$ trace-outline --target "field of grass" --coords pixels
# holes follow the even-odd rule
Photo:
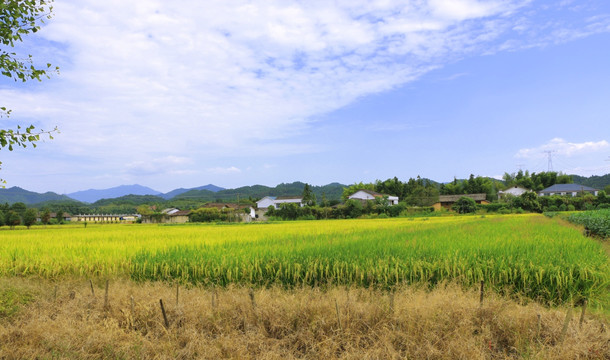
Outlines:
[[[0,358],[5,359],[391,359],[533,359],[545,360],[610,359],[609,322],[588,313],[581,319],[581,309],[549,308],[533,302],[523,304],[487,291],[482,305],[476,289],[464,290],[454,284],[438,286],[431,290],[415,286],[400,286],[393,291],[358,287],[307,288],[289,289],[278,287],[250,289],[239,286],[209,288],[181,286],[177,302],[175,285],[158,282],[137,283],[133,281],[110,280],[107,304],[103,287],[95,286],[95,295],[91,294],[89,282],[81,279],[58,281],[12,277],[0,279],[0,299],[7,292],[9,313],[0,313]],[[159,298],[163,300],[168,321],[167,327],[161,314]],[[571,321],[566,322],[566,315],[571,313]]]
[[[484,279],[488,286],[500,292],[516,293],[547,303],[576,302],[584,298],[597,302],[607,294],[610,281],[610,266],[607,256],[599,243],[583,236],[578,229],[558,225],[556,220],[537,215],[481,216],[439,218],[309,221],[262,224],[160,226],[156,225],[90,225],[86,228],[65,226],[13,231],[0,230],[0,276],[21,276],[51,279],[67,278],[94,279],[119,278],[141,281],[156,280],[208,285],[241,284],[259,286],[277,285],[285,287],[344,285],[387,289],[406,284],[426,284],[431,286],[446,281],[455,281],[468,287]]]

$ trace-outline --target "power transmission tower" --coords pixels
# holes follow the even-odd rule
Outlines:
[[[548,160],[548,168],[547,172],[552,172],[553,170],[552,157],[552,153],[558,152],[555,150],[549,150],[545,151],[542,151],[547,154]]]

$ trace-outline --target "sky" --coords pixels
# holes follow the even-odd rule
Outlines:
[[[273,186],[284,182],[303,181],[317,186],[339,181],[344,184],[420,176],[443,182],[475,175],[499,177],[522,169],[536,172],[551,170],[586,176],[610,174],[610,3],[606,0],[487,0],[265,1],[55,0],[51,17],[37,34],[26,36],[14,51],[32,55],[37,64],[51,63],[61,69],[49,79],[22,83],[0,78],[0,105],[13,110],[9,118],[1,118],[1,129],[32,124],[40,129],[61,131],[33,148],[0,151],[1,175],[7,187],[18,186],[31,191],[64,193],[136,183],[164,192],[212,183],[227,188],[258,184]]]

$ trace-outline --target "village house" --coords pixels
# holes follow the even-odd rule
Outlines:
[[[476,194],[470,194],[448,195],[439,195],[439,201],[433,205],[434,210],[437,211],[441,210],[443,208],[449,210],[451,210],[454,203],[462,197],[468,197],[474,200],[478,204],[489,204],[490,202],[486,200],[487,194],[483,193]]]
[[[81,214],[77,215],[74,215],[70,218],[72,222],[94,222],[92,223],[99,222],[135,222],[139,217],[139,215],[131,214],[93,214],[95,215],[87,214]]]
[[[380,193],[374,191],[362,189],[356,192],[348,197],[348,199],[355,199],[360,200],[364,202],[379,199],[387,198],[389,205],[397,205],[399,201],[398,197]]]
[[[161,214],[146,215],[142,215],[142,223],[185,223],[189,221],[190,210],[181,210],[174,208],[169,208],[161,211]]]
[[[543,190],[538,193],[539,196],[564,195],[572,196],[576,196],[579,194],[583,194],[587,193],[592,195],[597,196],[599,190],[586,186],[578,184],[556,184]]]
[[[527,192],[532,191],[519,186],[513,186],[508,189],[502,191],[498,191],[498,197],[501,198],[508,194],[509,195],[515,196],[519,196]]]
[[[293,203],[297,204],[301,207],[305,206],[304,205],[301,196],[266,196],[256,202],[258,209],[266,209],[273,205],[274,208],[278,208],[282,205],[280,204]]]
[[[215,208],[221,211],[225,211],[229,210],[233,211],[240,217],[242,222],[249,222],[253,220],[256,216],[255,210],[252,206],[245,204],[223,203],[208,203],[202,206],[204,208]],[[248,214],[243,210],[248,209]]]

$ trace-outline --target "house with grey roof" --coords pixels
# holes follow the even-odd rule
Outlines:
[[[599,190],[594,188],[578,184],[556,184],[543,190],[538,193],[539,196],[564,195],[572,196],[576,196],[579,194],[583,194],[588,193],[597,196]]]
[[[441,210],[442,207],[448,210],[451,210],[454,203],[458,201],[462,197],[466,197],[470,198],[475,201],[476,204],[490,204],[486,199],[487,195],[486,193],[478,193],[474,194],[469,194],[447,195],[439,195],[439,201],[433,205],[434,210],[437,211]]]

